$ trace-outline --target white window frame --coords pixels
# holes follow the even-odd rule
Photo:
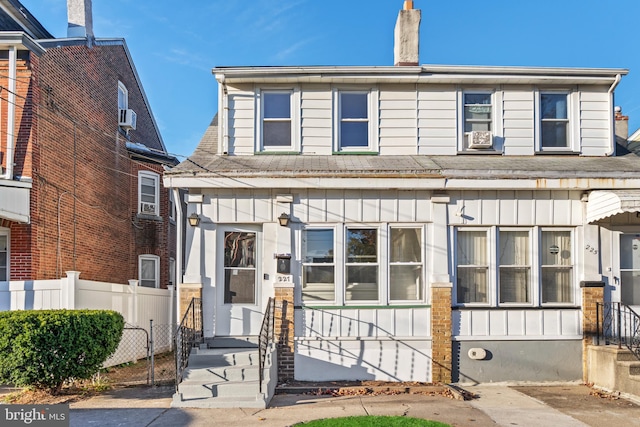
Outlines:
[[[334,151],[337,152],[347,153],[351,152],[355,153],[360,152],[373,153],[378,152],[379,147],[378,138],[379,133],[378,126],[378,101],[379,95],[377,89],[363,89],[335,88],[333,92],[334,104]],[[367,146],[359,147],[342,147],[341,138],[341,125],[343,121],[341,111],[341,95],[344,93],[367,95],[367,104],[368,142]],[[347,119],[344,121],[357,121],[364,122],[364,119]]]
[[[459,307],[573,307],[577,306],[577,252],[576,231],[574,227],[509,226],[505,227],[495,226],[477,227],[455,226],[451,238],[453,284],[453,305]],[[528,231],[530,238],[529,244],[530,252],[530,303],[514,302],[500,303],[499,249],[499,231]],[[457,252],[457,232],[462,231],[486,231],[488,248],[488,274],[487,302],[462,303],[458,301],[457,288],[457,269],[458,265]],[[542,256],[541,251],[545,249],[541,247],[543,231],[566,231],[570,233],[571,245],[571,302],[542,302]]]
[[[142,265],[143,261],[150,261],[154,262],[154,280],[155,284],[154,288],[159,288],[160,282],[160,257],[156,255],[148,254],[142,254],[144,255],[139,255],[138,260],[138,280],[139,280],[138,284],[142,287],[143,278],[142,275]]]
[[[171,188],[168,189],[169,210],[169,217],[171,221],[175,222],[176,218],[176,211],[177,207],[175,201],[173,192]]]
[[[492,88],[471,88],[459,89],[457,92],[457,127],[459,137],[458,140],[458,151],[462,152],[477,153],[492,153],[501,152],[503,148],[503,91]],[[470,132],[465,131],[466,118],[464,112],[465,108],[465,95],[475,95],[474,94],[491,95],[491,112],[492,116],[491,123],[492,140],[493,146],[487,149],[472,149],[468,147],[469,143]]]
[[[340,275],[340,265],[339,260],[342,258],[336,248],[339,247],[337,243],[338,239],[338,231],[337,227],[331,225],[321,226],[323,225],[305,226],[300,233],[300,245],[299,245],[301,253],[299,257],[301,261],[301,273],[300,287],[304,286],[305,278],[304,279],[305,267],[310,266],[333,266],[334,272],[334,300],[320,301],[315,302],[310,300],[305,301],[302,297],[302,288],[300,291],[299,301],[306,305],[323,304],[336,304],[341,299],[341,289],[338,278]],[[317,231],[330,230],[333,232],[333,263],[309,263],[305,261],[305,252],[306,246],[302,240],[306,231]]]
[[[176,281],[177,277],[176,272],[176,262],[175,258],[171,257],[169,259],[169,285],[176,286]]]
[[[256,144],[255,150],[258,152],[299,152],[301,147],[300,140],[300,92],[299,88],[287,88],[270,87],[258,89],[256,93]],[[290,115],[289,120],[291,124],[291,144],[288,146],[265,146],[264,141],[263,124],[265,120],[282,121],[286,118],[274,119],[265,119],[264,114],[264,106],[263,97],[264,93],[289,94],[290,98]]]
[[[0,282],[9,282],[11,275],[10,268],[11,264],[10,260],[11,254],[11,238],[9,229],[0,229],[0,236],[5,236],[7,240],[6,257],[6,277],[0,277]]]
[[[139,214],[144,215],[159,216],[160,198],[160,181],[158,173],[147,171],[138,171],[138,206],[137,210]],[[154,197],[155,199],[153,212],[143,211],[142,206],[143,203],[142,199],[142,178],[152,179],[154,182],[155,192]],[[144,202],[146,205],[149,202]]]
[[[128,90],[124,84],[124,83],[118,81],[118,108],[119,110],[124,109],[128,109]]]
[[[577,99],[578,92],[567,89],[548,89],[535,88],[534,107],[535,121],[534,128],[536,152],[579,152],[579,137],[580,131],[579,124],[580,124],[578,108],[579,103]],[[568,138],[566,147],[542,147],[542,109],[541,97],[546,94],[555,95],[565,95],[567,102],[567,117],[566,119]]]
[[[426,236],[425,227],[420,224],[409,224],[395,223],[388,225],[386,236],[386,242],[387,250],[384,256],[384,262],[387,268],[386,281],[386,291],[388,295],[387,302],[394,305],[399,304],[413,304],[425,302],[426,285]],[[415,299],[391,300],[391,266],[421,266],[420,289],[417,289],[419,297]],[[420,229],[420,252],[421,260],[418,262],[392,262],[391,258],[392,250],[392,229]]]

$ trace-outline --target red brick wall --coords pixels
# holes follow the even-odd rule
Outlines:
[[[24,64],[24,74],[28,74],[28,64],[34,72],[30,80],[20,80],[19,91],[25,92],[27,100],[33,100],[33,111],[26,109],[21,112],[18,142],[19,158],[16,173],[34,178],[31,196],[31,225],[11,225],[11,279],[46,279],[62,277],[67,270],[79,270],[85,279],[123,283],[138,276],[138,255],[144,253],[159,255],[161,260],[161,284],[166,285],[168,281],[170,249],[167,234],[170,230],[167,191],[161,188],[162,219],[142,219],[137,214],[137,169],[150,167],[162,175],[161,166],[131,158],[125,146],[128,138],[118,127],[117,93],[118,81],[124,83],[129,92],[129,107],[137,112],[137,130],[129,131],[130,142],[141,142],[149,147],[161,150],[162,146],[128,60],[123,46],[67,46],[50,49],[41,57]],[[0,107],[1,114],[6,118],[6,108]]]

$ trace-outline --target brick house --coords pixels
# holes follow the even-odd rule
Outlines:
[[[164,176],[166,186],[188,189],[187,215],[201,220],[178,241],[185,250],[184,274],[177,281],[182,306],[192,297],[201,297],[205,338],[209,346],[229,337],[237,342],[258,334],[268,300],[275,296],[279,319],[279,381],[361,380],[459,382],[534,381],[580,381],[586,373],[586,350],[596,326],[596,302],[610,301],[640,306],[640,162],[616,143],[613,94],[626,69],[418,65],[419,13],[407,0],[397,19],[395,66],[216,67],[212,71],[219,84],[218,114],[193,155]],[[190,405],[186,387],[179,404]]]
[[[177,160],[168,154],[125,41],[118,38],[95,38],[93,32],[90,0],[68,0],[69,23],[67,38],[55,38],[16,0],[0,1],[0,284],[15,280],[38,280],[64,277],[66,271],[79,271],[85,279],[124,284],[130,279],[139,279],[142,286],[165,287],[173,282],[176,254],[173,198],[163,186],[161,177],[165,169],[177,164]]]

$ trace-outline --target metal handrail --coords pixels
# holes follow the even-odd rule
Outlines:
[[[175,386],[177,392],[178,386],[182,379],[182,375],[187,365],[191,350],[195,346],[203,342],[202,300],[199,298],[193,298],[190,303],[186,311],[180,324],[177,328],[175,336],[175,351],[176,377]]]
[[[275,307],[274,298],[269,298],[265,311],[259,337],[259,380],[260,392],[263,392],[264,370],[267,350],[270,344],[274,339],[274,329]]]
[[[601,303],[599,301],[596,306],[596,315],[599,320],[597,324],[597,338],[596,342],[599,346],[602,338],[604,344],[617,344],[620,349],[623,345],[633,353],[638,360],[640,360],[640,316],[635,310],[628,306],[618,302]]]

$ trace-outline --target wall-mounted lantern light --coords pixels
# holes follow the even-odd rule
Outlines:
[[[194,212],[188,218],[188,219],[190,226],[194,227],[198,226],[199,222],[200,222],[200,218],[198,214]]]
[[[287,214],[283,212],[278,218],[278,219],[280,226],[287,227],[290,221],[290,216]]]

